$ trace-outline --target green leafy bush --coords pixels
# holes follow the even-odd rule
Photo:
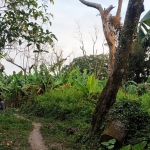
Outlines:
[[[142,150],[146,147],[147,143],[148,142],[144,141],[142,142],[137,144],[131,147],[131,145],[126,146],[120,149],[123,150]]]
[[[139,100],[148,112],[150,113],[150,92],[148,92],[139,97]]]
[[[150,116],[146,110],[145,109],[140,102],[131,100],[121,100],[116,102],[110,111],[109,117],[108,119],[109,121],[114,119],[118,119],[125,123],[125,124],[127,127],[128,133],[125,142],[125,144],[129,144],[133,145],[141,142],[145,140],[147,141],[150,140]]]
[[[49,117],[53,116],[55,120],[56,119],[64,120],[66,119],[79,118],[84,117],[86,118],[88,122],[91,118],[94,107],[94,101],[91,101],[87,100],[83,92],[81,92],[78,90],[71,88],[63,88],[59,89],[53,90],[50,92],[48,92],[42,95],[37,96],[31,105],[31,103],[30,103],[27,105],[21,107],[21,111],[27,113],[29,113],[33,115],[44,117]]]

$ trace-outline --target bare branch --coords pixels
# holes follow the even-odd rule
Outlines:
[[[114,7],[115,6],[111,5],[106,9],[104,9],[104,12],[106,18],[110,12]]]
[[[97,42],[99,33],[98,27],[95,25],[94,26],[94,36],[90,33],[91,38],[93,43],[93,56],[96,55],[97,55],[97,50],[95,50],[95,46]]]
[[[121,15],[122,3],[123,0],[119,0],[118,2],[118,6],[116,16],[120,18]]]
[[[103,9],[101,5],[102,4],[98,4],[96,3],[90,2],[83,0],[79,0],[79,1],[87,6],[92,7],[96,9],[102,14],[103,13]]]
[[[36,67],[35,63],[34,65],[33,63],[29,68],[29,73],[31,73],[31,69],[35,66]]]
[[[15,63],[13,59],[9,57],[4,58],[9,62],[18,67],[22,70],[24,71],[26,69],[21,66]]]

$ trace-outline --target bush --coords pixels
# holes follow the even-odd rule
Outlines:
[[[22,107],[21,106],[21,111],[25,113],[29,113],[33,115],[44,117],[53,117],[54,119],[58,119],[63,120],[68,119],[85,117],[85,119],[89,120],[89,118],[91,119],[92,114],[94,107],[94,101],[90,101],[86,99],[85,94],[75,89],[71,88],[65,88],[63,89],[59,89],[48,92],[42,95],[37,96],[31,105],[31,103],[29,103],[29,104]]]
[[[128,134],[125,141],[125,145],[128,144],[129,144],[133,145],[141,142],[145,140],[147,141],[150,140],[150,116],[141,103],[137,101],[129,100],[121,100],[116,102],[110,111],[110,112],[109,116],[108,121],[113,120],[111,119],[118,119],[125,123],[127,126]],[[114,117],[115,115],[115,118]]]

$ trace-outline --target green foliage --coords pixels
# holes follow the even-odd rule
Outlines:
[[[150,86],[150,84],[146,82],[146,83],[137,84],[136,82],[132,81],[128,81],[122,85],[122,87],[125,93],[128,94],[136,95],[141,96],[146,93],[149,92]]]
[[[20,107],[21,104],[31,100],[37,95],[45,92],[51,89],[52,87],[52,77],[47,67],[43,64],[44,65],[41,65],[39,70],[38,70],[34,68],[34,72],[31,74],[27,74],[26,78],[24,78],[22,71],[16,74],[14,71],[13,75],[8,76],[1,74],[0,75],[1,82],[0,83],[0,92],[1,98],[5,99],[5,102],[7,107],[11,105],[12,106],[16,107]]]
[[[146,110],[150,113],[150,92],[148,92],[143,95],[139,97],[139,101],[141,102],[145,109]]]
[[[116,102],[110,111],[109,115],[109,119],[108,120],[118,119],[125,123],[126,127],[127,125],[128,134],[126,138],[126,139],[125,143],[133,145],[141,142],[144,140],[149,140],[150,138],[150,134],[149,130],[150,126],[150,116],[147,111],[142,105],[140,102],[131,100],[121,100]]]
[[[93,108],[94,102],[90,101],[87,101],[86,98],[83,93],[75,89],[71,88],[63,88],[61,89],[53,90],[42,95],[37,96],[33,103],[29,103],[28,106],[22,107],[21,110],[26,113],[30,113],[33,115],[35,115],[43,117],[48,117],[53,116],[54,119],[57,119],[62,120],[76,118],[85,117],[86,121],[88,122],[90,121],[93,110]]]
[[[42,121],[43,123],[43,116],[45,120],[46,120],[41,129],[41,131],[46,142],[50,149],[51,142],[55,142],[62,143],[65,145],[64,150],[66,146],[70,148],[76,147],[76,142],[81,140],[85,133],[89,128],[95,104],[95,101],[87,100],[84,93],[71,87],[64,87],[63,85],[63,87],[52,90],[36,97],[34,101],[25,105],[23,105],[20,109],[21,112],[26,114],[30,116],[35,116],[39,117]]]
[[[38,89],[41,88],[42,92],[42,93],[46,91],[52,87],[52,77],[49,70],[46,66],[45,64],[41,64],[39,68],[39,69],[38,71],[35,67],[34,70],[35,71],[31,74],[32,73],[28,74],[27,78],[26,76],[26,86],[31,85],[36,85],[34,86]]]
[[[104,142],[100,143],[104,146],[106,147],[104,148],[107,148],[109,150],[113,149],[116,142],[116,140],[114,139],[112,139],[110,140],[106,142]]]
[[[78,57],[74,59],[73,60],[70,64],[65,66],[62,70],[66,71],[76,69],[74,68],[79,67],[80,72],[83,73],[86,68],[88,74],[90,74],[94,73],[96,78],[104,80],[107,76],[107,71],[108,59],[108,55],[100,54],[102,55],[94,55],[86,56]]]
[[[75,69],[70,72],[61,73],[63,72],[61,72],[55,76],[51,74],[50,70],[43,64],[42,64],[39,69],[34,68],[33,67],[34,71],[32,74],[30,73],[26,75],[25,79],[22,71],[16,74],[15,72],[10,76],[3,76],[3,74],[0,74],[1,82],[3,83],[0,83],[1,93],[2,97],[6,99],[7,106],[13,104],[14,107],[20,107],[20,105],[34,99],[35,96],[51,90],[52,89],[56,89],[68,87],[72,87],[75,89],[79,90],[84,93],[87,98],[91,100],[92,98],[93,100],[97,99],[98,95],[102,89],[105,83],[105,81],[99,81],[99,80],[95,78],[94,74],[90,75],[88,75],[86,70],[85,69],[83,75],[78,68]]]
[[[150,29],[149,31],[150,23],[150,11],[148,11],[145,15],[140,21],[138,28],[138,37],[139,41],[141,41],[145,38],[146,40],[147,36],[148,34],[149,36],[150,31],[149,33]],[[147,44],[146,47],[148,46]]]
[[[69,74],[68,83],[69,83],[73,85],[74,85],[76,81],[82,84],[86,84],[87,80],[87,79],[89,75],[86,69],[84,69],[83,74],[80,70],[79,67],[77,67],[72,70],[71,71]]]
[[[23,0],[6,0],[8,1],[3,0],[1,1],[0,22],[0,50],[7,48],[10,44],[14,44],[23,45],[25,42],[27,47],[31,46],[33,44],[35,45],[37,50],[34,51],[36,52],[40,52],[45,51],[41,49],[41,44],[49,43],[50,45],[53,43],[53,39],[56,39],[55,35],[51,33],[48,29],[44,30],[41,24],[42,24],[48,23],[50,27],[51,25],[50,16],[53,16],[49,13],[47,13],[47,7],[48,7],[45,2],[41,4],[41,7],[39,4],[37,0],[29,0],[31,1]],[[49,1],[53,3],[53,0]],[[40,25],[39,23],[40,21],[41,23]]]
[[[86,96],[90,99],[91,99],[101,91],[103,87],[103,83],[99,81],[99,80],[95,78],[94,74],[88,75],[90,74],[88,74],[86,69],[84,69],[83,73],[81,72],[80,71],[79,67],[78,67],[74,69],[70,72],[67,83],[70,83],[74,88],[79,90],[85,93]]]
[[[127,83],[123,85],[123,87],[126,93],[131,94],[136,94],[137,92],[137,86],[138,86],[136,82],[132,81],[127,81],[129,82],[125,82]]]
[[[149,54],[149,50],[146,48],[142,46],[140,42],[134,42],[132,49],[133,53],[132,51],[129,62],[128,72],[127,77],[126,75],[127,80],[132,80],[136,82],[137,83],[141,83],[146,82],[147,78],[149,74],[150,64]]]
[[[123,150],[131,150],[131,146],[129,145],[126,146],[120,149]]]
[[[63,85],[67,84],[67,82],[69,74],[68,72],[62,73],[63,72],[59,72],[58,74],[53,76],[52,81],[52,89],[57,88]],[[69,81],[68,83],[70,83]]]
[[[145,141],[142,142],[137,144],[131,147],[130,145],[124,147],[119,150],[144,150],[144,149],[146,146],[147,142]]]
[[[100,90],[99,82],[95,77],[93,73],[92,75],[88,76],[87,81],[84,85],[81,83],[77,81],[75,82],[74,87],[78,89],[79,90],[83,91],[89,99],[93,96],[92,95],[96,94],[101,91]]]

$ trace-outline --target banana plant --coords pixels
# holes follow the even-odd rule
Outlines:
[[[87,72],[87,69],[84,69],[83,74],[81,73],[79,67],[76,67],[76,68],[72,70],[69,74],[68,81],[66,81],[72,85],[75,85],[77,82],[82,84],[85,85],[88,77],[89,76]]]
[[[138,27],[138,40],[143,42],[145,40],[150,37],[150,9],[140,21]]]
[[[99,92],[101,88],[100,89],[100,84],[99,80],[95,78],[94,74],[90,75],[89,75],[86,82],[84,83],[86,84],[79,83],[81,82],[76,81],[75,85],[75,89],[76,88],[79,90],[83,91],[86,95],[88,98],[89,99],[95,94]]]
[[[34,73],[30,74],[32,73],[28,74],[27,78],[27,82],[25,83],[27,83],[26,87],[23,88],[27,89],[25,88],[27,87],[31,87],[31,84],[33,88],[34,87],[37,91],[37,93],[40,93],[40,91],[44,92],[48,90],[49,86],[51,86],[52,78],[52,77],[49,70],[48,69],[44,64],[41,65],[39,70],[36,69],[38,68],[32,68],[34,69]]]
[[[22,96],[23,92],[22,94],[22,87],[23,87],[25,83],[24,78],[24,74],[23,76],[22,71],[16,74],[15,71],[12,76],[7,79],[9,79],[9,83],[7,80],[7,88],[9,89],[9,93],[8,91],[6,97],[8,103],[11,104],[13,104],[14,107],[19,107],[21,102],[20,100]]]

